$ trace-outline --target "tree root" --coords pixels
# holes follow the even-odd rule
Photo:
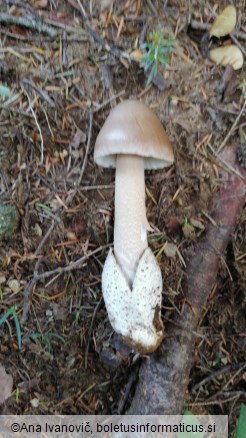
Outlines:
[[[215,284],[221,258],[228,244],[229,240],[246,200],[246,171],[236,161],[236,149],[229,147],[220,155],[242,174],[243,178],[223,171],[221,187],[214,196],[210,214],[217,226],[210,223],[203,238],[196,246],[188,262],[184,287],[184,301],[180,314],[176,313],[172,321],[166,328],[166,336],[159,350],[144,360],[141,366],[137,388],[128,414],[140,414],[144,415],[151,414],[173,415],[182,413],[189,377],[190,370],[192,366],[192,355],[196,339],[196,330],[203,310],[211,290]]]

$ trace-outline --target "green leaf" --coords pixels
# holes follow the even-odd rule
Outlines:
[[[240,408],[240,414],[236,429],[235,433],[234,438],[245,438],[246,436],[246,405],[244,404],[242,404]]]
[[[66,344],[66,342],[63,337],[56,333],[50,332],[49,331],[48,335],[50,339],[53,338],[55,338],[61,342],[61,343]]]
[[[16,311],[18,306],[14,305],[0,318],[0,326],[7,320],[9,316],[13,315],[14,322],[15,324],[17,337],[18,347],[21,348],[21,332],[19,320]]]
[[[164,66],[169,64],[169,54],[175,50],[174,44],[176,43],[176,39],[167,39],[161,34],[157,30],[152,30],[149,35],[149,41],[141,45],[141,48],[146,51],[141,63],[140,62],[140,67],[144,69],[145,73],[148,72],[147,85],[150,84],[153,78],[157,73],[160,65]]]
[[[28,335],[30,339],[31,339],[34,341],[38,339],[43,343],[49,352],[50,354],[52,351],[52,347],[51,342],[52,338],[55,338],[62,343],[65,344],[66,342],[62,336],[61,336],[57,333],[52,332],[40,333],[35,332]]]
[[[41,338],[42,338],[42,334],[38,333],[32,333],[27,336],[32,340],[35,340]]]
[[[70,70],[58,73],[55,76],[55,78],[69,77],[74,76],[74,69],[72,69]]]
[[[21,332],[19,320],[17,315],[16,311],[14,311],[13,316],[16,329],[17,339],[19,349],[20,348],[21,348],[22,339],[21,336]]]
[[[186,410],[182,419],[182,424],[183,422],[185,426],[190,426],[194,432],[178,432],[177,434],[177,438],[204,438],[204,434],[203,432],[195,431],[198,430],[201,423],[199,421],[194,414],[193,414],[188,410]]]
[[[182,225],[183,228],[187,228],[189,224],[187,216],[184,220],[184,221]]]
[[[10,96],[11,92],[11,90],[7,87],[3,85],[0,85],[0,95],[1,97],[5,97],[6,98]]]
[[[16,307],[17,306],[12,306],[0,319],[0,326],[7,320],[10,315],[13,315],[14,311],[15,313]]]
[[[45,205],[46,204],[40,203],[35,204],[42,209],[48,212],[51,212],[51,208],[50,207]]]

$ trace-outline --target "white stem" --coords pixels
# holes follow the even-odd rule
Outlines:
[[[131,288],[134,279],[139,260],[145,250],[148,246],[147,237],[147,231],[150,227],[146,218],[145,199],[144,158],[133,155],[118,155],[116,163],[115,190],[115,211],[114,234],[114,249],[115,257],[123,272]]]

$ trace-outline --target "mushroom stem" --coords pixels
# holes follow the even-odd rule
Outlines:
[[[117,155],[116,164],[115,191],[115,212],[114,235],[114,251],[115,257],[123,272],[130,287],[132,286],[139,260],[145,250],[148,246],[147,237],[147,230],[151,230],[146,217],[145,200],[144,160],[144,159],[135,155]]]

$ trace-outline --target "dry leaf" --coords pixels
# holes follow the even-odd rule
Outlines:
[[[243,55],[241,51],[237,46],[233,45],[229,45],[227,46],[221,47],[210,50],[209,54],[212,61],[223,66],[230,65],[231,65],[234,70],[237,70],[243,67]]]
[[[7,398],[11,395],[13,384],[13,379],[11,375],[7,374],[4,367],[0,364],[0,405],[4,403]]]
[[[34,0],[34,7],[38,9],[46,8],[48,5],[48,0]]]
[[[217,17],[212,26],[209,33],[210,37],[215,37],[219,38],[227,35],[231,33],[234,29],[236,25],[236,8],[232,5],[228,5],[218,17]]]
[[[140,49],[137,49],[133,50],[130,54],[131,56],[135,61],[140,63],[143,59],[143,54],[141,50]]]

